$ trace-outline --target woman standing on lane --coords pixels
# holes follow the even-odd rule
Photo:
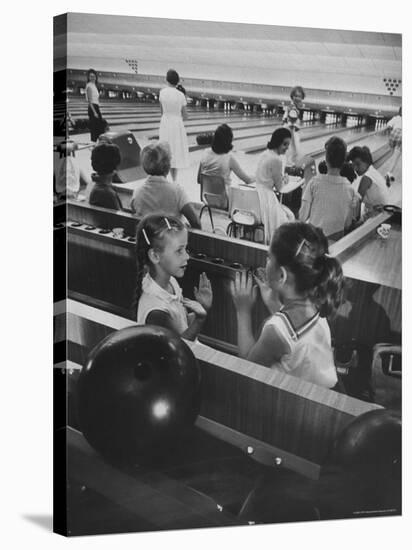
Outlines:
[[[189,167],[188,143],[185,128],[182,120],[187,120],[186,103],[186,99],[184,94],[175,87],[179,84],[179,75],[175,70],[171,69],[167,73],[166,78],[168,86],[160,91],[159,98],[162,114],[160,123],[159,138],[160,141],[165,141],[169,144],[171,152],[171,167],[170,172],[174,182],[176,179],[178,169]]]
[[[102,117],[99,104],[99,100],[98,79],[96,71],[94,69],[90,69],[87,73],[87,82],[85,90],[86,97],[88,104],[88,109],[89,125],[92,141],[96,142],[99,136],[102,132]]]

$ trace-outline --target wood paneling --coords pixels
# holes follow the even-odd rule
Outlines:
[[[381,258],[377,252],[392,252],[396,249],[384,245],[376,252],[376,247],[381,245],[375,237],[376,228],[380,223],[390,220],[390,215],[385,213],[378,216],[331,247],[331,252],[342,261],[344,273],[346,264],[356,255],[359,272],[362,268],[363,248],[371,246],[373,250],[365,256],[375,281],[360,281],[348,278],[352,288],[349,299],[338,311],[339,316],[349,319],[351,337],[370,345],[382,341],[383,334],[393,342],[391,332],[381,330],[388,320],[398,342],[401,325],[401,289],[377,283],[375,275],[380,277],[378,283],[389,282],[394,277],[399,283],[399,267],[396,259]],[[101,234],[98,229],[88,231],[85,224],[92,222],[99,228],[99,216],[105,215],[104,208],[96,213],[92,208],[76,206],[77,221],[85,223],[82,227],[71,227],[69,222],[68,234],[69,240],[69,291],[94,298],[120,309],[123,316],[133,318],[132,306],[135,289],[136,272],[133,243],[126,239],[116,239],[110,234]],[[193,297],[193,288],[198,282],[199,274],[204,270],[211,280],[214,293],[214,304],[202,331],[208,342],[231,352],[237,344],[235,314],[229,291],[229,282],[237,270],[253,269],[265,265],[268,247],[258,244],[192,230],[189,233],[189,246],[192,256],[184,278],[181,282],[186,297]],[[268,313],[259,298],[253,313],[253,329],[257,334]],[[129,228],[137,222],[128,215],[112,213],[112,223]],[[400,234],[394,226],[392,234],[397,237],[397,255],[400,250]],[[346,327],[341,335],[335,334],[338,340],[347,340]],[[390,266],[391,273],[380,273],[384,266]],[[215,257],[224,261],[220,264],[214,263]],[[359,313],[359,320],[353,314],[354,310]],[[374,260],[379,268],[373,269]],[[241,265],[233,267],[234,262]],[[347,313],[350,307],[352,314]]]
[[[233,442],[232,433],[238,434],[237,444],[247,453],[248,446],[255,446],[257,441],[270,447],[273,464],[277,456],[283,459],[288,466],[308,476],[315,477],[331,450],[335,438],[353,417],[378,407],[312,384],[274,369],[270,369],[220,352],[198,343],[188,343],[200,363],[202,374],[202,395],[201,416],[220,425],[220,430],[214,434],[226,441],[227,436]],[[81,346],[85,358],[90,350],[108,334],[114,330],[130,325],[130,321],[70,300],[68,306],[68,322],[69,360],[74,360],[72,345]]]

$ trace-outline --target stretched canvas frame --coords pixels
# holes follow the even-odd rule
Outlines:
[[[172,473],[150,469],[122,470],[102,459],[82,436],[76,421],[75,395],[79,373],[90,351],[108,334],[135,325],[127,304],[135,275],[132,237],[137,223],[132,214],[104,211],[56,191],[54,214],[54,282],[55,320],[54,369],[55,531],[67,535],[255,524],[244,510],[261,488],[257,480],[269,469],[282,487],[272,506],[296,507],[295,521],[325,519],[316,505],[309,510],[291,498],[291,494],[317,495],[317,503],[335,499],[350,476],[333,477],[333,470],[324,470],[335,440],[349,423],[360,415],[381,409],[379,405],[332,392],[235,358],[235,323],[232,309],[228,314],[223,281],[232,278],[238,269],[263,267],[268,247],[248,241],[234,242],[226,236],[191,230],[188,243],[193,253],[193,267],[182,289],[189,290],[202,270],[221,282],[219,307],[213,322],[206,329],[200,341],[218,351],[214,352],[197,344],[190,344],[202,371],[203,396],[200,414],[196,422],[198,452],[208,457],[210,470],[181,472],[187,455],[176,455]],[[55,65],[54,80],[56,157],[61,154],[60,142],[85,133],[86,114],[70,124],[72,92],[80,89],[88,66],[95,65],[102,83],[116,95],[120,82],[123,93],[150,96],[155,100],[168,67],[160,58],[148,72],[143,72],[148,63],[144,47],[141,56],[129,54],[126,30],[145,23],[145,19],[79,14],[69,14],[55,17]],[[371,333],[372,346],[381,342],[382,326],[388,325],[392,347],[400,344],[401,323],[400,230],[394,210],[381,212],[373,221],[334,244],[329,251],[343,262],[346,276],[351,282],[353,310],[370,312],[356,319],[358,331]],[[233,70],[236,80],[211,78],[213,68],[205,64],[205,76],[184,76],[183,83],[188,93],[210,106],[210,100],[225,104],[236,101],[259,112],[277,110],[287,103],[290,85],[280,70],[278,85],[259,80],[259,67],[248,67],[246,51],[241,67]],[[362,117],[389,118],[401,104],[400,54],[401,36],[385,34],[398,56],[381,81],[381,94],[343,89],[331,93],[327,86],[311,87],[303,82],[307,91],[306,107],[310,111],[328,103],[325,114],[347,108],[347,115],[362,104]],[[283,39],[287,28],[170,20],[170,36],[158,38],[177,48],[185,27],[185,46],[191,38],[190,28],[199,25],[218,41],[233,41],[233,52],[238,51],[242,33],[265,36],[269,43],[271,32]],[[367,272],[357,265],[367,256],[365,251],[379,227],[390,222],[398,265],[388,256]],[[389,487],[382,488],[381,505],[335,512],[330,518],[400,515],[400,478]],[[239,465],[240,471],[223,469],[218,457],[226,457],[226,446],[233,450],[232,461]],[[81,520],[76,509],[89,506],[101,511],[89,524]],[[385,162],[389,150],[383,144],[374,151],[375,163]],[[106,29],[121,27],[124,41],[116,44]],[[290,515],[262,516],[261,522],[290,521]],[[126,181],[135,172],[142,177],[141,166],[133,165],[124,167]],[[372,42],[374,33],[354,33],[353,40]],[[353,78],[353,88],[361,89],[365,74]],[[264,311],[261,303],[256,312],[256,327],[263,319]],[[91,52],[89,60],[81,51],[82,39]],[[319,37],[332,32],[313,28],[313,36]],[[122,238],[107,229],[123,228]],[[128,52],[115,58],[123,43]],[[399,383],[396,375],[392,379],[395,394]],[[149,19],[146,24],[155,28],[157,20]],[[90,37],[99,29],[95,45]],[[105,268],[112,277],[105,282]],[[82,149],[81,139],[74,137]],[[379,247],[389,244],[378,241]]]

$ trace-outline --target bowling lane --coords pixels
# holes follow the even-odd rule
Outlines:
[[[267,125],[272,123],[273,121],[280,122],[280,119],[276,117],[264,117],[261,115],[248,115],[224,112],[210,114],[205,112],[201,117],[200,115],[195,117],[190,115],[184,124],[188,133],[199,126],[198,132],[214,131],[219,124],[224,123],[229,124],[232,128],[236,125],[246,127],[251,124],[261,125]],[[128,128],[139,135],[154,137],[158,134],[160,122],[160,116],[159,118],[146,123],[143,126],[143,122],[139,121],[137,126],[133,123],[128,124]]]
[[[389,195],[390,203],[395,205],[402,206],[402,158],[397,167],[393,172],[395,178],[395,182],[391,186],[389,190]],[[391,158],[388,158],[379,168],[380,174],[384,175],[388,172],[391,162]],[[385,138],[384,144],[387,140]]]
[[[229,124],[233,131],[233,145],[235,149],[243,149],[243,141],[250,139],[256,140],[255,139],[259,138],[264,141],[265,147],[274,130],[282,126],[281,120],[277,119],[272,119],[270,120],[262,121],[262,123],[256,125],[256,124],[243,124],[241,127],[237,127],[233,124]],[[198,127],[195,131],[187,132],[189,147],[197,145],[196,137],[200,133],[207,131],[214,131],[218,125],[212,125],[207,130],[203,127]],[[302,130],[304,136],[309,129],[322,126],[309,123],[305,129]]]
[[[160,114],[160,107],[159,103],[147,104],[128,102],[113,103],[109,101],[101,101],[100,105],[102,112],[111,112],[118,115],[134,113],[135,115],[146,114]],[[81,116],[86,112],[87,114],[87,103],[85,100],[75,101],[69,100],[69,109],[71,116],[76,115]],[[187,110],[189,113],[204,112],[210,112],[203,107],[187,106]],[[212,113],[217,111],[211,110]]]
[[[104,117],[113,125],[119,125],[124,124],[128,126],[145,123],[159,126],[161,113],[159,105],[152,109],[141,109],[131,106],[121,109],[115,109],[110,105],[101,105],[101,110]],[[228,118],[238,119],[255,117],[259,119],[261,115],[255,115],[247,114],[237,111],[228,112],[224,111],[207,111],[203,108],[188,108],[189,120],[213,119],[224,118]],[[71,115],[74,119],[79,118],[87,118],[87,105],[83,105],[77,109],[69,109]]]
[[[233,143],[235,148],[239,149],[243,149],[242,140],[248,139],[252,139],[254,144],[256,139],[260,137],[260,142],[265,146],[274,130],[282,125],[280,118],[266,118],[262,119],[256,118],[252,119],[249,115],[249,117],[245,117],[239,122],[233,122],[233,119],[221,119],[211,122],[209,118],[205,118],[203,122],[185,123],[186,131],[188,138],[188,144],[191,152],[199,147],[197,144],[196,138],[199,134],[207,132],[213,132],[220,124],[225,123],[229,124],[233,131],[234,135]],[[158,139],[159,128],[156,124],[154,129],[150,131],[143,130],[139,131],[131,130],[134,134],[137,140],[143,139],[146,140]],[[307,122],[301,130],[305,136],[308,128],[312,129],[316,127],[323,128],[323,125]]]
[[[311,140],[318,137],[324,137],[328,135],[339,134],[348,130],[344,127],[335,123],[331,124],[307,123],[310,125],[305,128],[303,127],[299,132],[301,143]],[[241,149],[245,152],[252,155],[260,154],[266,147],[268,141],[267,136],[258,139],[252,138],[249,140],[242,140]]]
[[[368,140],[367,143],[362,143],[362,145],[366,145],[371,148],[372,151],[380,146],[378,144],[375,148],[375,143],[383,145],[387,141],[380,136],[376,135],[375,131],[365,127],[360,128],[349,128],[336,133],[337,136],[345,140],[348,144],[348,148],[355,146],[359,142],[366,140]],[[317,136],[314,135],[310,140],[301,142],[302,154],[311,154],[315,151],[322,149],[322,157],[325,143],[330,136],[330,135],[334,135],[332,131],[331,134],[326,136],[325,134]]]

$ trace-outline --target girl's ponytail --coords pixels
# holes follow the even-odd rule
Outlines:
[[[132,308],[134,317],[137,318],[137,314],[139,302],[140,298],[142,294],[142,285],[143,279],[147,269],[146,262],[146,252],[145,248],[138,248],[136,243],[136,250],[137,272],[136,285],[135,290],[135,294]]]
[[[343,298],[344,286],[344,280],[343,273],[340,262],[336,258],[332,257],[327,254],[323,254],[315,259],[313,266],[318,273],[317,282],[312,293],[313,299],[317,304],[321,317],[327,317],[334,313],[341,303]]]
[[[272,237],[270,249],[279,265],[289,269],[294,276],[297,291],[310,297],[318,309],[321,316],[325,317],[331,315],[339,306],[343,300],[344,280],[340,261],[328,255],[328,240],[321,229],[310,224],[302,222],[292,222],[281,225]]]

